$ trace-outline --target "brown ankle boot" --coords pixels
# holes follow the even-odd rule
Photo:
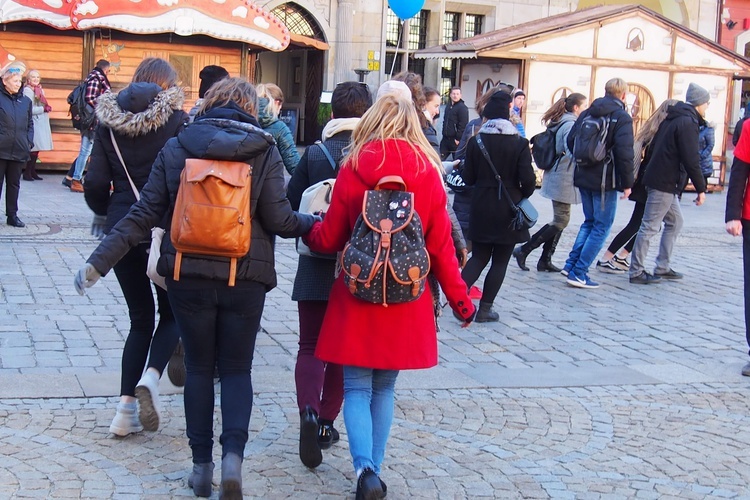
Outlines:
[[[72,192],[83,193],[84,189],[83,184],[79,181],[74,179],[71,183],[70,190]]]

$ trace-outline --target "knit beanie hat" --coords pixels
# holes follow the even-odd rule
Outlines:
[[[509,106],[513,99],[509,93],[502,91],[493,94],[484,108],[482,116],[488,119],[496,119],[498,118],[509,119],[510,111]]]
[[[386,94],[392,93],[396,94],[405,99],[411,101],[412,97],[411,92],[409,88],[404,82],[396,80],[388,80],[382,84],[378,89],[376,99],[378,99],[382,96]]]
[[[696,107],[709,102],[710,98],[709,92],[705,89],[696,84],[691,82],[688,87],[686,95],[686,102],[692,106]]]
[[[204,98],[207,90],[215,83],[230,76],[226,69],[220,66],[210,65],[205,67],[200,71],[199,76],[200,80],[201,80],[199,88],[199,97]]]

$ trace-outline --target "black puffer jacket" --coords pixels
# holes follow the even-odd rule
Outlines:
[[[164,90],[158,85],[150,83],[133,83],[118,93],[105,93],[99,98],[96,113],[99,123],[87,173],[84,193],[87,204],[96,215],[107,215],[106,233],[125,216],[136,199],[124,169],[116,153],[109,133],[111,129],[135,186],[140,191],[146,183],[157,155],[167,141],[178,134],[187,123],[188,115],[182,110],[184,96],[180,88],[176,87]]]
[[[633,172],[634,144],[634,138],[632,118],[625,110],[623,102],[611,96],[605,96],[594,100],[590,107],[579,116],[568,135],[567,143],[569,151],[573,151],[574,140],[581,123],[589,114],[595,117],[609,116],[609,126],[607,136],[607,147],[611,160],[600,165],[587,168],[576,168],[574,179],[574,183],[576,187],[593,191],[622,191],[633,186],[634,178]]]
[[[643,177],[643,183],[646,187],[669,193],[679,194],[684,190],[689,176],[698,194],[706,191],[706,183],[700,168],[699,141],[699,124],[704,121],[693,106],[684,102],[680,102],[669,107],[666,119],[661,124],[651,143],[651,156],[646,167]]]
[[[29,160],[33,141],[32,102],[20,92],[12,94],[0,83],[0,159],[20,162]]]
[[[315,221],[314,216],[294,213],[285,195],[283,174],[284,166],[272,136],[263,132],[255,118],[249,115],[232,102],[223,107],[212,109],[200,116],[177,137],[169,140],[157,157],[148,180],[141,193],[141,200],[134,204],[127,215],[117,223],[88,260],[101,274],[107,273],[129,249],[147,237],[152,227],[160,222],[166,213],[170,223],[182,171],[187,158],[215,159],[245,162],[253,166],[251,201],[252,227],[251,246],[248,255],[238,260],[236,278],[239,287],[244,280],[263,283],[268,291],[276,286],[272,235],[277,234],[283,237],[296,237],[306,233]],[[211,285],[207,281],[227,282],[229,274],[229,259],[185,254],[182,260],[181,280],[177,283],[171,280],[174,268],[175,250],[167,233],[163,241],[157,271],[166,277],[169,287],[200,288]]]
[[[453,104],[452,100],[446,107],[444,113],[445,117],[444,120],[442,133],[443,137],[454,140],[459,141],[463,134],[468,122],[468,108],[462,99]]]

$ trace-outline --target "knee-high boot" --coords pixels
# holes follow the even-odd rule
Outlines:
[[[553,226],[549,226],[556,231],[552,236],[544,242],[542,254],[537,264],[537,270],[540,272],[546,271],[547,272],[559,273],[561,269],[553,265],[551,258],[555,251],[562,232]]]
[[[526,265],[526,258],[532,251],[540,246],[549,238],[553,236],[551,230],[557,231],[557,229],[553,226],[546,224],[532,236],[530,240],[514,250],[512,255],[516,258],[519,268],[525,271],[529,271],[529,269]]]

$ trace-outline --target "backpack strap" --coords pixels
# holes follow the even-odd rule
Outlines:
[[[481,134],[477,134],[476,137],[477,143],[485,159],[488,163],[494,174],[495,178],[499,184],[498,196],[498,200],[502,199],[502,193],[504,192],[509,203],[513,211],[517,211],[519,209],[512,200],[500,176],[485,147],[481,138]]]
[[[125,171],[127,177],[136,199],[136,201],[140,201],[140,195],[130,175],[127,167],[122,156],[121,152],[117,143],[113,132],[110,127],[109,131],[112,144],[115,150],[117,156],[121,164]]]
[[[338,166],[334,160],[330,152],[323,142],[319,141],[314,142],[321,150],[327,159],[335,173],[337,174],[338,170]]]

